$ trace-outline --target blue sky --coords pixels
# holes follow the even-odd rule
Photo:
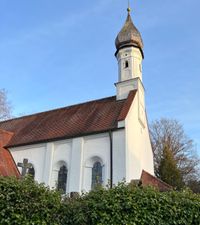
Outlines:
[[[114,56],[115,49],[114,41],[126,18],[127,0],[95,0],[75,1],[57,0],[36,0],[32,1],[22,0],[0,0],[0,88],[5,88],[8,92],[8,97],[13,106],[13,115],[18,116],[43,111],[76,103],[108,96],[115,95],[115,89],[114,84],[117,80],[117,62]],[[200,154],[200,93],[199,89],[200,79],[200,28],[199,24],[200,18],[200,0],[195,0],[135,1],[131,0],[132,17],[136,26],[141,32],[145,46],[144,51],[145,57],[143,65],[143,77],[146,90],[146,99],[148,115],[150,121],[164,117],[177,119],[183,124],[188,136],[194,140]]]

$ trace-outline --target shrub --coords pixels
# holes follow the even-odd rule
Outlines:
[[[146,188],[138,187],[122,183],[116,186],[112,189],[107,189],[99,187],[89,193],[73,198],[61,198],[60,192],[50,190],[42,184],[38,184],[29,178],[18,180],[14,178],[4,178],[0,177],[0,224],[3,225],[86,225],[200,225],[200,195],[194,194],[188,190],[164,192],[160,192],[150,187]]]
[[[152,188],[141,188],[130,185],[126,185],[122,183],[112,189],[107,190],[102,188],[97,189],[76,199],[71,200],[66,198],[65,207],[65,212],[62,224],[71,225],[140,225],[200,225],[200,196],[194,194],[189,191],[175,192],[177,191],[165,192],[160,192]]]
[[[59,222],[60,218],[59,218],[61,202],[60,194],[54,191],[51,191],[42,184],[38,184],[33,181],[31,177],[27,177],[24,179],[17,180],[16,178],[6,178],[0,177],[0,224],[3,225],[38,225],[48,225],[50,224],[55,225],[60,224]]]

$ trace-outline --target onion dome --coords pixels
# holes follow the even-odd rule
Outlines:
[[[115,45],[118,53],[118,50],[124,47],[133,46],[138,47],[141,51],[143,55],[143,50],[142,52],[143,47],[143,43],[142,38],[140,33],[133,23],[131,17],[130,12],[130,8],[127,9],[128,13],[127,18],[125,23],[123,27],[117,36],[115,41]]]

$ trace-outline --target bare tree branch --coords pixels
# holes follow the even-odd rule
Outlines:
[[[0,121],[5,120],[11,118],[11,104],[8,102],[7,95],[6,91],[4,89],[0,89]]]
[[[163,151],[166,147],[171,150],[176,161],[178,169],[179,169],[183,177],[183,180],[186,182],[192,178],[197,180],[200,176],[198,167],[200,162],[199,157],[198,157],[194,147],[193,140],[189,139],[185,133],[182,125],[176,120],[162,118],[153,122],[150,127],[150,132],[152,145],[154,156],[155,172],[158,177],[159,175],[159,166],[163,155]]]

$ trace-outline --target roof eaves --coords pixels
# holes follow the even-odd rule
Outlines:
[[[90,135],[94,135],[104,133],[111,131],[116,131],[121,129],[125,129],[122,127],[123,128],[114,127],[109,129],[99,131],[84,133],[85,134],[81,133],[76,135],[70,136],[66,136],[54,138],[40,140],[26,143],[14,144],[13,145],[8,143],[9,144],[3,147],[7,149],[15,147],[27,146],[37,144],[41,144],[43,143],[56,141],[67,140],[74,138],[90,136]]]

